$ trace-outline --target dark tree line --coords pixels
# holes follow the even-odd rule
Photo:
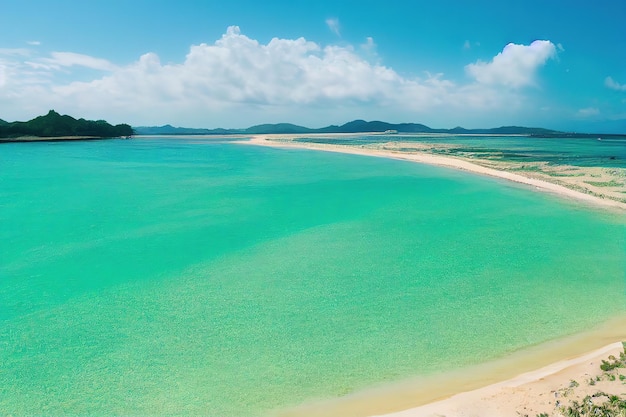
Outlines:
[[[44,116],[40,116],[26,122],[16,122],[8,123],[0,120],[0,137],[9,138],[24,136],[52,137],[67,136],[92,137],[121,137],[133,135],[133,129],[127,124],[112,125],[103,120],[94,121],[82,119],[76,119],[67,115],[61,115],[53,110],[50,110],[48,114]]]

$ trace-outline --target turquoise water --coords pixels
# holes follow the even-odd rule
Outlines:
[[[592,138],[550,138],[515,136],[421,135],[381,135],[361,136],[355,135],[354,137],[336,138],[300,138],[295,140],[301,142],[351,144],[362,144],[383,143],[394,141],[453,145],[450,149],[434,150],[434,152],[459,154],[470,153],[479,158],[491,158],[522,162],[531,162],[544,161],[556,165],[571,165],[585,167],[603,167],[626,168],[626,137]]]
[[[3,144],[0,151],[0,412],[11,415],[159,415],[256,416],[314,399],[332,398],[384,383],[482,362],[534,344],[583,330],[625,310],[625,221],[622,215],[593,211],[501,181],[402,161],[300,150],[283,150],[178,138],[74,142]]]

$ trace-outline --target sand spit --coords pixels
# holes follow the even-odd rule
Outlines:
[[[626,210],[626,169],[585,168],[565,166],[554,168],[538,163],[532,165],[472,158],[437,155],[429,152],[448,145],[444,144],[437,145],[394,142],[384,144],[359,146],[355,145],[307,143],[293,141],[300,136],[288,135],[259,135],[244,143],[263,146],[308,149],[399,159],[462,170],[478,174],[504,179],[533,187],[538,190],[548,192],[596,206]],[[322,135],[323,138],[339,137],[353,137],[353,134]]]

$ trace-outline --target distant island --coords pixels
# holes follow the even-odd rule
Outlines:
[[[571,133],[536,127],[506,126],[482,129],[468,129],[461,127],[457,127],[450,129],[441,129],[431,128],[423,124],[415,123],[402,123],[396,124],[378,121],[355,120],[341,125],[333,125],[315,129],[288,123],[268,124],[263,124],[241,129],[226,129],[220,128],[212,129],[176,127],[168,124],[161,126],[139,126],[133,128],[136,135],[248,135],[271,134],[285,134],[300,135],[304,134],[367,133],[449,134],[460,135],[521,135],[546,138],[555,137],[583,138],[588,137],[622,137],[626,135],[609,134]]]
[[[82,119],[76,119],[67,115],[62,115],[51,109],[45,116],[40,116],[26,122],[6,122],[0,118],[0,141],[6,142],[25,141],[48,140],[94,139],[122,137],[132,136],[134,133],[132,127],[127,124],[119,124],[114,126],[103,120],[94,121]]]
[[[203,129],[176,127],[169,125],[148,127],[146,126],[134,127],[135,133],[139,135],[217,135],[240,134],[248,135],[255,134],[307,134],[362,133],[418,133],[435,134],[439,133],[450,134],[495,134],[544,135],[559,135],[563,132],[541,128],[533,128],[514,126],[508,126],[486,129],[466,129],[458,126],[452,129],[434,129],[422,124],[414,123],[406,123],[394,124],[381,121],[373,121],[355,120],[339,126],[335,125],[314,129],[288,123],[270,124],[262,124],[243,129]]]
[[[214,129],[175,127],[169,124],[161,126],[142,126],[132,127],[127,124],[112,125],[103,120],[92,121],[81,118],[77,119],[67,115],[62,115],[51,109],[45,116],[40,116],[26,122],[8,122],[0,119],[0,142],[32,141],[45,140],[97,139],[123,137],[138,135],[245,135],[280,134],[298,135],[309,134],[357,134],[361,133],[412,134],[490,135],[520,135],[547,138],[554,137],[582,138],[587,137],[625,137],[625,135],[609,134],[570,133],[536,127],[510,126],[481,129],[468,129],[461,127],[449,129],[439,129],[416,123],[400,123],[396,124],[380,121],[355,120],[341,125],[331,125],[320,128],[310,128],[289,123],[262,124],[240,129],[228,129],[220,128]]]

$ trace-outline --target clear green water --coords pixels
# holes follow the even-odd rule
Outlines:
[[[596,212],[497,180],[400,161],[309,151],[271,149],[179,139],[141,139],[130,141],[7,144],[0,146],[0,409],[2,415],[161,415],[254,416],[316,398],[331,398],[383,383],[478,363],[527,346],[583,330],[625,310],[625,219],[620,215]]]
[[[341,138],[300,138],[295,140],[301,142],[346,144],[350,145],[359,144],[383,143],[394,141],[438,144],[443,143],[453,146],[449,148],[434,151],[445,154],[465,154],[469,153],[479,158],[488,158],[522,162],[531,162],[544,161],[556,165],[570,165],[586,167],[601,167],[626,168],[626,137],[592,138],[548,138],[517,136],[510,136],[426,135],[403,135],[383,135],[358,135]]]

